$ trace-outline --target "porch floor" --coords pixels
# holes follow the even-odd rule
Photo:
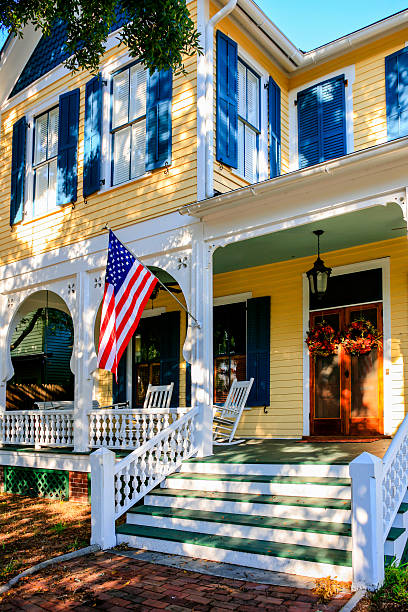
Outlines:
[[[191,459],[190,462],[266,464],[348,464],[356,457],[365,451],[382,458],[385,454],[392,439],[385,439],[363,442],[359,441],[341,442],[312,442],[301,440],[267,440],[251,439],[236,445],[226,446],[213,446],[213,456],[197,459]],[[0,451],[15,452],[34,452],[44,454],[89,455],[91,451],[83,453],[74,452],[73,447],[43,447],[37,450],[32,446],[4,445]],[[121,458],[129,454],[130,450],[115,450],[116,458]]]
[[[192,459],[191,462],[269,464],[349,464],[352,460],[365,451],[382,458],[385,454],[392,439],[382,439],[369,442],[354,441],[346,442],[312,442],[301,440],[263,440],[251,439],[239,444],[228,446],[214,446],[213,455],[202,459]]]

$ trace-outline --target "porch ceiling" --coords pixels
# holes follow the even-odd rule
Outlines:
[[[214,252],[214,274],[220,273],[282,261],[314,255],[317,247],[316,239],[311,232],[317,229],[323,229],[325,233],[321,240],[321,252],[327,252],[399,237],[406,235],[406,223],[403,217],[401,206],[391,203],[386,206],[376,206],[371,208],[329,218],[313,223],[300,226],[234,243],[218,249]]]

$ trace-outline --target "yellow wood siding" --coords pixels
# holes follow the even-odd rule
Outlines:
[[[234,40],[238,45],[238,56],[241,49],[266,71],[268,75],[272,76],[281,89],[281,161],[282,173],[287,172],[289,167],[289,131],[288,108],[288,78],[267,55],[263,53],[260,47],[252,37],[248,37],[232,19],[227,17],[220,21],[216,28]],[[216,150],[216,134],[214,129],[214,189],[223,193],[249,184],[248,181],[238,175],[237,171],[226,166],[222,166],[215,160]],[[214,35],[214,127],[216,124],[216,29]],[[210,2],[210,18],[219,10],[214,4]],[[263,127],[269,123],[263,118]],[[261,95],[266,95],[262,90]]]
[[[144,177],[91,196],[85,203],[82,196],[85,83],[91,78],[87,72],[66,76],[33,95],[27,88],[27,99],[2,114],[1,122],[0,181],[0,265],[91,237],[101,233],[104,223],[108,222],[114,229],[177,210],[181,206],[197,200],[197,121],[196,114],[197,92],[197,56],[185,60],[186,75],[177,75],[173,80],[172,123],[172,163],[167,177],[161,168]],[[52,98],[54,104],[59,94],[80,87],[80,113],[78,159],[78,198],[74,211],[70,205],[35,220],[21,223],[10,230],[9,221],[12,127],[15,121],[44,105]],[[116,47],[105,54],[101,67],[102,69],[124,52],[124,47]],[[197,9],[195,1],[189,4],[192,17],[196,20]]]
[[[324,80],[328,74],[351,65],[355,65],[355,80],[353,86],[353,119],[354,147],[356,151],[387,141],[385,86],[385,57],[390,54],[404,47],[408,36],[408,28],[394,33],[330,61],[322,63],[309,70],[300,72],[290,78],[290,89],[296,88],[318,79]]]
[[[301,437],[303,432],[303,337],[302,274],[313,265],[314,256],[216,275],[214,279],[214,293],[215,297],[252,291],[253,297],[271,296],[271,339],[270,404],[265,415],[263,408],[252,408],[244,413],[237,435],[247,437]],[[392,362],[390,375],[392,380],[392,425],[394,431],[405,416],[405,405],[408,398],[408,283],[407,279],[408,259],[407,241],[403,238],[325,253],[323,258],[327,264],[333,267],[390,256],[391,331],[392,339]]]

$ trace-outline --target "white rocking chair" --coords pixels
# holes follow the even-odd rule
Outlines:
[[[240,381],[234,380],[231,386],[225,402],[223,406],[214,406],[215,413],[219,412],[219,416],[214,416],[213,423],[213,443],[216,445],[227,445],[241,443],[243,440],[233,440],[237,428],[251,388],[254,381],[254,377],[247,381]]]
[[[173,382],[168,385],[164,385],[156,386],[149,384],[148,387],[143,406],[143,409],[156,408],[169,408],[170,406],[171,399],[174,386]]]

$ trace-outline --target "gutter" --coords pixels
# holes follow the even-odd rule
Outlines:
[[[288,39],[260,8],[251,0],[239,0],[238,8],[250,23],[249,30],[260,30],[270,43],[270,50],[277,58],[289,73],[306,68],[340,54],[344,53],[364,44],[375,38],[397,29],[401,29],[404,24],[408,25],[408,10],[404,10],[383,19],[345,36],[328,43],[308,52],[302,52]]]
[[[402,151],[408,152],[408,135],[401,138],[374,146],[327,162],[323,162],[310,168],[293,171],[280,176],[233,190],[210,198],[186,205],[178,209],[179,214],[184,215],[190,215],[199,218],[203,218],[205,214],[215,210],[219,211],[223,205],[227,205],[232,201],[248,197],[253,197],[269,190],[274,187],[279,188],[283,187],[287,188],[309,178],[326,174],[332,175],[350,165],[373,159],[380,156]]]
[[[213,70],[214,64],[214,27],[222,19],[231,13],[237,5],[237,0],[229,0],[225,6],[221,9],[210,19],[206,25],[205,34],[206,77],[205,90],[205,102],[206,114],[205,121],[206,127],[205,131],[206,135],[205,144],[205,193],[207,198],[211,198],[214,192],[213,185],[213,178],[214,156],[213,146],[214,136],[214,121],[213,117],[214,101],[214,74]]]

